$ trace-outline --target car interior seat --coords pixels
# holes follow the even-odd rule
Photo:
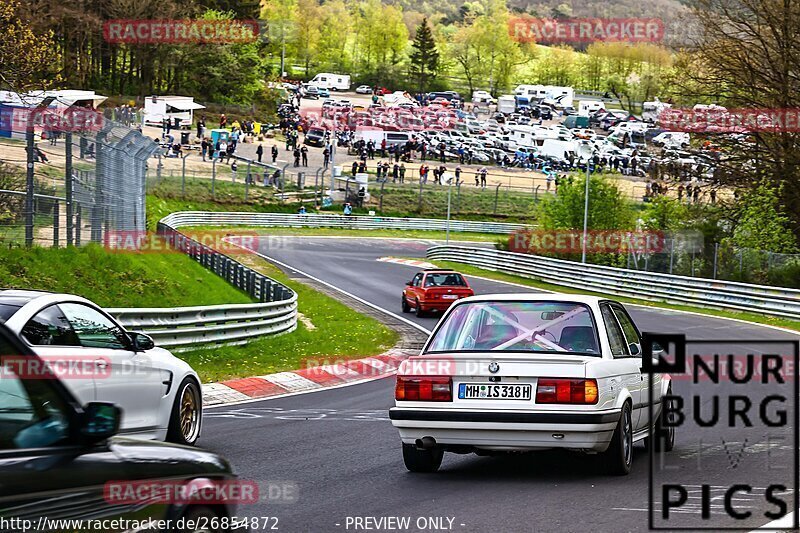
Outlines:
[[[560,340],[558,344],[569,351],[584,352],[598,352],[594,330],[592,326],[567,326],[562,329]]]

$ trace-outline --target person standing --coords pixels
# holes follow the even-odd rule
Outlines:
[[[308,150],[307,146],[303,145],[301,149],[302,165],[302,166],[307,167],[308,165]]]
[[[204,138],[205,128],[205,121],[203,116],[201,116],[198,121],[197,124],[197,137],[198,139],[202,139]]]
[[[295,148],[293,153],[294,159],[294,167],[299,167],[300,165],[301,151],[297,148]]]
[[[227,124],[227,118],[225,114],[224,113],[220,115],[219,124],[220,129],[222,129],[226,128]]]
[[[404,180],[406,169],[403,162],[400,163],[399,174],[399,181],[401,184],[404,183]]]
[[[484,188],[486,187],[487,172],[488,172],[487,168],[485,166],[480,168],[480,175],[481,187]]]
[[[323,151],[323,157],[324,159],[323,164],[324,168],[328,168],[329,164],[330,154],[330,147],[326,146]]]
[[[352,164],[352,174],[354,178],[356,174],[357,174],[359,165],[357,160],[354,160]]]
[[[458,187],[461,181],[461,176],[462,170],[460,166],[455,167],[455,183]]]
[[[381,157],[386,157],[386,153],[387,145],[385,137],[381,142]]]
[[[202,138],[201,145],[201,149],[202,159],[205,163],[206,159],[206,156],[209,150],[210,146],[208,139],[204,138]]]
[[[259,143],[256,150],[257,158],[259,164],[262,160],[263,152],[263,144]]]
[[[275,163],[278,155],[279,150],[278,149],[276,145],[273,145],[271,149],[272,163]]]
[[[232,182],[235,183],[236,181],[238,165],[236,160],[234,160],[231,165],[232,178]]]
[[[392,172],[393,180],[391,182],[396,183],[399,177],[399,165],[400,164],[396,163],[393,165]]]

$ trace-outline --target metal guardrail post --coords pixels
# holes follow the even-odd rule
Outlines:
[[[29,124],[26,130],[26,155],[27,159],[26,174],[25,220],[25,245],[32,248],[34,241],[34,212],[35,208],[34,203],[35,186],[34,175],[34,132],[32,123],[29,119]]]
[[[249,186],[251,178],[251,163],[248,159],[247,163],[245,180],[244,197],[244,201],[247,202],[248,200],[248,196]]]
[[[66,201],[65,205],[66,223],[66,246],[73,246],[73,178],[72,151],[72,133],[68,131],[65,134],[65,197]]]
[[[53,247],[58,249],[59,245],[59,221],[60,223],[59,202],[54,200],[53,205]]]
[[[75,223],[75,246],[80,246],[82,237],[82,223],[81,219],[82,217],[81,213],[82,211],[81,204],[77,202],[76,206]]]

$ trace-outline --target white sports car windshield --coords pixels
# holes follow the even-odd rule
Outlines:
[[[568,302],[535,301],[531,302],[477,302],[457,304],[431,340],[426,353],[445,352],[500,351],[558,353],[572,353],[600,355],[597,333],[590,309],[584,304]]]

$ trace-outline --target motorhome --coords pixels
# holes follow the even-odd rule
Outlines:
[[[472,95],[472,103],[476,105],[487,106],[495,103],[495,100],[489,92],[481,90],[475,90]]]
[[[605,104],[601,101],[597,100],[582,100],[578,102],[578,115],[583,116],[589,116],[599,110],[605,108]]]
[[[497,103],[497,112],[508,114],[512,113],[516,111],[516,101],[514,95],[503,95],[498,98]]]
[[[523,96],[533,100],[546,103],[560,107],[569,107],[573,106],[574,94],[574,89],[570,87],[543,85],[529,85],[523,84],[516,87],[514,95]]]
[[[558,139],[559,133],[553,129],[536,126],[517,125],[510,128],[508,134],[509,140],[518,146],[527,147],[534,147],[539,146],[538,141],[545,139]]]
[[[350,88],[350,76],[348,75],[335,74],[331,73],[317,73],[309,82],[309,84],[321,88],[328,89],[334,91],[348,91]]]
[[[662,102],[656,97],[652,102],[644,102],[642,108],[642,120],[649,123],[654,124],[658,123],[660,115],[664,110],[672,107],[672,105],[668,103]]]

